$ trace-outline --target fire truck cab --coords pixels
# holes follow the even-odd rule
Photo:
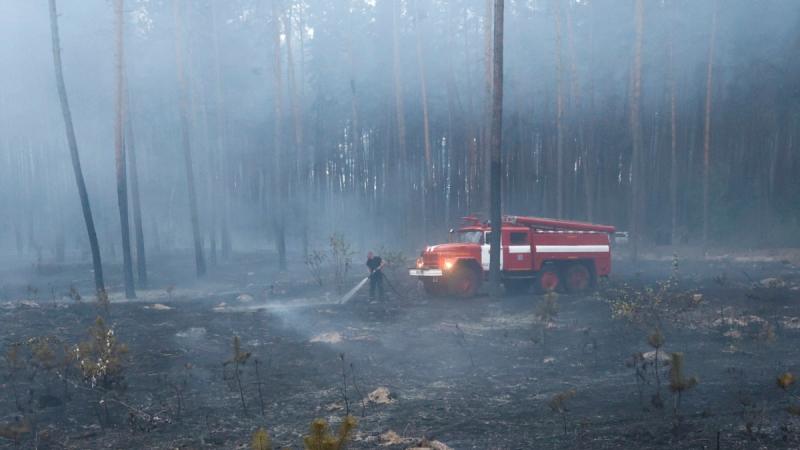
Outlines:
[[[611,269],[611,256],[610,235],[616,231],[613,226],[543,218],[516,216],[504,216],[501,231],[501,251],[500,266],[502,283],[508,292],[524,292],[533,287],[539,292],[554,290],[564,290],[571,293],[583,292],[592,288],[599,277],[607,276]],[[416,267],[409,269],[409,274],[422,282],[427,293],[434,295],[454,295],[466,298],[475,295],[483,282],[488,279],[491,226],[474,217],[466,217],[464,226],[451,232],[451,243],[427,246],[416,262]]]

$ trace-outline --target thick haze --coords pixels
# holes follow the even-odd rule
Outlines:
[[[273,249],[275,215],[286,217],[289,252],[300,252],[305,232],[315,247],[334,231],[345,231],[363,247],[379,242],[399,249],[439,239],[460,215],[485,211],[483,152],[487,128],[485,0],[402,0],[393,22],[391,0],[182,1],[180,9],[190,104],[191,140],[202,234],[219,236],[226,216],[235,250]],[[555,167],[559,65],[564,106],[564,216],[630,227],[630,99],[635,43],[635,13],[633,0],[507,0],[505,33],[504,212],[555,216]],[[710,240],[722,246],[746,237],[748,245],[796,244],[800,207],[800,3],[795,0],[718,0],[712,83],[710,155]],[[0,253],[19,258],[52,257],[62,235],[69,255],[87,254],[86,234],[69,156],[54,75],[47,0],[0,0]],[[704,112],[714,1],[645,1],[642,45],[643,241],[662,243],[670,234],[670,73],[675,78],[678,197],[676,237],[693,242],[700,230]],[[186,179],[180,136],[179,86],[176,65],[176,12],[172,1],[126,0],[125,56],[131,125],[127,145],[136,145],[146,246],[157,251],[188,249],[191,245]],[[114,165],[115,71],[113,4],[106,0],[60,0],[58,6],[64,73],[85,177],[104,257],[113,263],[121,259]],[[277,10],[281,22],[280,107],[276,122],[275,31]],[[423,104],[423,76],[429,117],[430,158],[426,161]],[[393,23],[397,24],[397,61],[393,52]],[[424,203],[421,189],[427,174]]]

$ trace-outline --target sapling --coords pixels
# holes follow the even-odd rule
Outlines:
[[[327,255],[323,252],[318,250],[314,250],[305,255],[305,264],[312,276],[320,287],[323,285],[323,270],[322,272],[323,265],[327,258]]]
[[[347,377],[345,357],[345,353],[339,353],[339,357],[341,362],[342,388],[342,394],[345,405],[346,415],[350,415],[349,403],[349,399],[347,389]]]
[[[184,409],[185,401],[185,394],[188,387],[190,377],[193,366],[189,363],[185,363],[181,371],[181,375],[175,380],[167,379],[166,382],[172,389],[175,393],[176,399],[176,415],[175,413],[176,420],[180,420],[182,417],[182,413]]]
[[[649,335],[647,340],[649,345],[654,349],[654,372],[656,383],[656,392],[651,399],[653,406],[659,409],[663,408],[664,405],[661,396],[661,387],[659,362],[660,356],[659,352],[664,343],[664,338],[660,330],[656,329],[653,333]]]
[[[546,343],[545,336],[546,330],[550,323],[554,321],[558,314],[559,310],[557,302],[558,295],[554,290],[549,290],[536,308],[535,316],[543,323],[542,328],[542,333],[541,337],[543,345]]]
[[[240,399],[242,407],[244,413],[247,414],[247,408],[242,381],[242,372],[240,367],[245,364],[251,355],[251,352],[245,352],[241,349],[241,345],[239,336],[234,336],[233,341],[233,353],[231,359],[227,361],[223,364],[223,367],[232,366],[233,369],[232,374],[233,379],[240,395]]]
[[[257,391],[259,400],[259,404],[262,417],[265,415],[265,406],[263,392],[263,384],[259,368],[261,363],[259,359],[255,357],[254,362],[255,371]]]
[[[699,382],[696,376],[686,377],[684,373],[684,354],[679,352],[671,353],[670,382],[670,389],[675,395],[674,414],[677,418],[680,406],[682,395],[687,391],[695,387]]]
[[[271,450],[272,448],[271,441],[268,433],[266,429],[261,427],[252,434],[251,441],[250,450]]]
[[[81,295],[80,294],[74,285],[71,285],[69,291],[68,295],[72,301],[76,303],[80,303],[82,299]]]
[[[345,240],[344,236],[340,233],[333,233],[329,238],[329,243],[334,266],[334,277],[339,293],[343,292],[346,278],[352,263],[352,259],[355,254],[350,243]]]
[[[352,433],[355,429],[358,423],[357,419],[351,415],[347,415],[342,422],[336,435],[330,433],[328,421],[321,419],[316,419],[311,423],[309,435],[304,437],[303,440],[305,450],[344,450],[347,444],[351,439]]]
[[[569,410],[568,407],[567,402],[576,395],[576,391],[573,387],[572,389],[557,393],[552,397],[548,403],[548,405],[552,411],[560,416],[562,420],[564,436],[567,434],[567,420],[566,415]]]
[[[21,420],[17,417],[14,422],[6,424],[0,424],[0,437],[13,441],[15,448],[19,448],[20,442],[23,436],[30,433],[32,429],[30,423],[26,418]]]
[[[356,380],[355,370],[354,363],[351,362],[350,365],[351,376],[353,388],[360,399],[362,410],[361,416],[365,418],[366,412],[366,400],[358,387]]]
[[[9,345],[4,354],[4,361],[6,368],[6,376],[5,378],[11,386],[14,397],[16,407],[19,411],[23,411],[22,405],[20,401],[19,394],[17,390],[17,381],[19,373],[24,367],[21,355],[21,350],[22,344],[19,342],[14,342]]]

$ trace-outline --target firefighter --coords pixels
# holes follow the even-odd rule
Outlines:
[[[382,270],[385,264],[380,256],[376,256],[370,251],[367,256],[366,266],[368,266],[370,287],[369,296],[372,301],[375,297],[376,289],[378,294],[378,299],[383,300],[384,296],[384,286],[383,288],[384,277]]]

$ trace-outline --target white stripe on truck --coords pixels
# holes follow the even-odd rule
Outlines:
[[[535,248],[536,252],[541,253],[604,253],[610,250],[608,245],[536,245]]]
[[[510,254],[531,253],[531,249],[530,245],[510,245],[509,247],[508,245],[509,252]]]

